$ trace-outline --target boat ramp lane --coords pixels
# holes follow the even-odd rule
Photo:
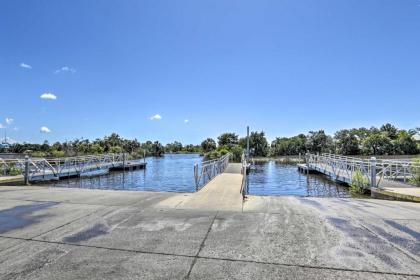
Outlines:
[[[243,163],[229,163],[229,158],[223,158],[216,161],[209,162],[205,162],[195,167],[196,182],[199,183],[196,193],[187,194],[180,194],[163,201],[157,205],[157,208],[196,209],[214,211],[242,211],[243,203],[242,191],[243,177]]]
[[[30,157],[11,159],[0,159],[0,164],[3,170],[13,170],[22,174],[20,176],[25,184],[32,182],[38,182],[56,180],[75,177],[91,177],[103,175],[113,171],[129,171],[146,168],[147,163],[142,159],[130,159],[124,154],[106,154],[102,155],[94,155],[71,157],[50,159],[46,158],[28,158]],[[10,180],[8,174],[2,174],[0,178],[4,179],[5,182]]]
[[[378,159],[374,158],[366,159],[330,154],[312,154],[308,153],[306,156],[306,163],[297,165],[299,171],[307,174],[313,172],[320,173],[326,175],[332,179],[347,184],[351,184],[356,171],[369,182],[367,187],[371,193],[371,197],[380,198],[420,202],[420,188],[413,185],[413,180],[420,172],[420,167],[409,160],[404,160]]]

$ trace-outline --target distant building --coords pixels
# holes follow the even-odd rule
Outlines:
[[[7,139],[6,136],[0,144],[0,148],[1,150],[5,150],[9,149],[11,145],[7,142]]]
[[[6,143],[0,143],[0,149],[2,150],[6,150],[10,148],[10,144]]]
[[[414,140],[419,143],[420,143],[420,134],[417,134],[413,136]]]

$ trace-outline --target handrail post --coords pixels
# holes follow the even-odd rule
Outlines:
[[[124,152],[122,155],[123,159],[123,171],[125,171],[126,156]]]
[[[307,174],[309,174],[309,168],[310,154],[308,153],[306,153],[306,165],[307,169],[306,170]]]
[[[371,176],[370,185],[373,188],[377,187],[376,186],[376,159],[375,157],[371,157],[370,162],[370,167],[371,171],[370,178]]]
[[[29,185],[29,157],[27,154],[25,157],[25,164],[24,179],[24,183],[25,185]]]

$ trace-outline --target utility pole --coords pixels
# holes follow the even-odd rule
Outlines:
[[[247,126],[247,147],[246,151],[247,161],[249,160],[250,152],[250,145],[249,130],[249,126]]]

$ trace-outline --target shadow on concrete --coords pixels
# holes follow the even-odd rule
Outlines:
[[[50,214],[38,215],[34,215],[34,211],[35,212],[49,208],[59,204],[59,202],[38,202],[27,205],[22,205],[11,208],[10,209],[0,210],[0,234],[7,233],[7,232],[26,227],[32,224],[41,222],[45,218],[50,216]]]
[[[86,241],[88,240],[108,233],[108,227],[102,224],[95,224],[94,226],[90,228],[67,237],[63,240],[64,242],[75,243]]]

